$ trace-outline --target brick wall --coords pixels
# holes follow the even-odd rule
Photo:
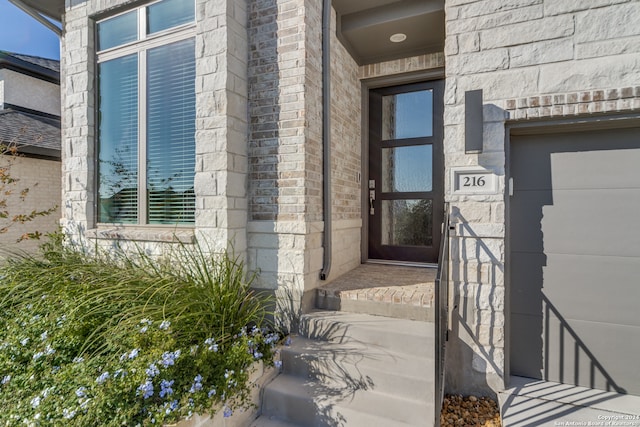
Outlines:
[[[278,291],[282,307],[289,311],[292,304],[299,308],[303,295],[318,283],[318,273],[322,260],[321,234],[322,229],[321,36],[321,3],[309,0],[258,0],[249,2],[249,173],[250,179],[249,190],[248,257],[250,267],[260,271],[258,286]],[[308,304],[311,294],[307,292],[306,297]]]
[[[20,180],[14,185],[8,185],[5,189],[14,191],[12,195],[6,198],[10,215],[27,214],[35,210],[41,211],[60,206],[61,194],[60,186],[61,178],[60,161],[39,159],[24,157],[11,158],[4,156],[0,160],[2,166],[9,165],[11,176]],[[60,214],[59,209],[49,215],[37,218],[24,224],[18,224],[12,225],[7,233],[0,234],[0,246],[4,249],[17,249],[31,251],[35,251],[44,240],[26,240],[18,244],[14,242],[25,233],[38,231],[44,234],[57,230]],[[30,189],[28,194],[24,201],[20,201],[19,194],[24,189]],[[0,219],[0,227],[7,226],[8,220]],[[0,199],[5,199],[5,196],[0,196]]]
[[[640,19],[640,5],[637,1],[573,0],[449,0],[445,3],[446,27],[445,153],[446,169],[461,166],[481,166],[495,173],[499,179],[499,194],[479,196],[453,196],[447,186],[447,198],[451,203],[457,234],[452,240],[453,276],[459,309],[454,315],[454,329],[458,335],[450,342],[448,381],[448,391],[488,393],[502,388],[505,373],[504,330],[504,271],[505,231],[504,193],[505,155],[505,120],[570,116],[607,111],[630,111],[638,107],[634,86],[640,81],[640,26],[632,24]],[[477,155],[464,153],[464,92],[476,89],[484,89],[484,153]]]

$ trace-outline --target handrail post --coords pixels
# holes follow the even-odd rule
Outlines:
[[[445,204],[438,263],[438,268],[436,276],[434,294],[435,309],[434,320],[435,338],[434,353],[435,357],[434,370],[434,427],[440,427],[440,416],[444,395],[445,365],[445,350],[447,338],[448,325],[449,275],[449,206],[446,202]]]

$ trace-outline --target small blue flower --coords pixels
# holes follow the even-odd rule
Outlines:
[[[20,342],[20,343],[22,346],[26,346],[29,341],[29,338],[28,337],[23,339]]]
[[[48,331],[44,331],[46,332],[43,332],[40,336],[41,341],[45,341],[48,337]]]
[[[7,375],[2,378],[1,383],[3,385],[7,384],[11,379],[11,375]]]
[[[85,387],[79,387],[75,392],[75,393],[78,398],[82,398],[86,397],[87,388]]]
[[[159,329],[162,330],[166,330],[170,327],[171,323],[170,321],[166,320],[163,320],[159,326]]]
[[[173,394],[172,384],[173,385],[174,384],[174,380],[169,381],[164,379],[161,382],[161,390],[159,394],[160,397],[163,398],[172,394]]]
[[[163,353],[162,358],[162,360],[158,362],[166,368],[175,364],[175,360],[180,356],[181,352],[179,349],[174,352],[167,352]]]
[[[189,391],[189,393],[194,393],[202,389],[202,376],[198,374],[194,379],[194,381]]]
[[[224,415],[225,418],[228,418],[232,416],[233,412],[230,407],[225,406],[223,415]]]
[[[148,377],[152,378],[159,374],[159,370],[155,364],[153,363],[151,363],[145,372]]]
[[[63,417],[66,419],[73,419],[76,415],[76,410],[71,410],[66,408],[64,409],[63,410]]]
[[[210,398],[215,395],[216,395],[217,392],[215,388],[212,388],[208,393],[208,397]]]
[[[80,356],[73,358],[73,363],[74,363],[78,364],[83,362],[84,360],[84,358]]]
[[[96,382],[99,384],[103,384],[109,377],[110,379],[110,373],[107,371],[106,371],[96,378]]]
[[[285,346],[290,346],[292,341],[290,336],[288,336],[285,341]]]
[[[129,360],[133,360],[134,359],[138,356],[139,352],[139,350],[138,348],[134,348],[128,355],[127,357]]]
[[[165,411],[165,412],[167,415],[174,411],[174,410],[178,409],[178,402],[175,400],[168,404],[168,406]]]
[[[143,325],[140,329],[140,333],[146,333],[148,329],[148,328],[153,322],[150,320],[145,318],[140,321],[140,324]]]
[[[142,395],[143,399],[146,399],[154,395],[154,387],[152,382],[150,379],[146,379],[148,380],[143,384],[138,387],[137,391],[137,395]]]
[[[265,337],[265,343],[271,345],[275,345],[278,341],[280,339],[279,335],[275,333],[271,333]]]
[[[216,344],[214,339],[212,338],[207,338],[204,343],[207,347],[208,350],[211,351],[217,352],[218,350],[218,344]]]
[[[254,358],[257,360],[261,359],[263,356],[264,355],[260,352],[256,350],[253,354]]]
[[[36,408],[40,405],[41,399],[39,396],[35,396],[30,402],[31,406],[35,409]]]
[[[277,369],[281,369],[282,367],[282,361],[278,360],[276,361],[274,361],[274,365]]]
[[[124,378],[127,374],[127,371],[126,371],[122,369],[117,369],[114,373],[113,377],[116,378],[120,377]]]

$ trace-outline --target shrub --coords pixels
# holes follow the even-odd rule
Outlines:
[[[161,424],[176,421],[193,413],[211,412],[215,405],[223,405],[226,414],[247,404],[249,371],[256,360],[272,363],[274,345],[280,336],[265,329],[265,300],[252,293],[243,263],[229,254],[211,255],[200,249],[183,247],[156,261],[140,251],[131,256],[121,251],[87,253],[61,244],[60,239],[45,245],[41,258],[25,255],[11,257],[0,269],[0,308],[3,313],[0,323],[0,397],[3,403],[0,425],[128,426]]]

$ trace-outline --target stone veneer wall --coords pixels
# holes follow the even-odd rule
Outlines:
[[[504,284],[505,222],[505,121],[545,117],[554,117],[610,111],[626,111],[638,107],[630,89],[640,81],[640,26],[633,24],[640,19],[640,2],[625,0],[516,0],[447,0],[445,4],[446,28],[445,152],[446,168],[481,165],[499,176],[499,194],[480,196],[452,196],[450,187],[446,191],[457,233],[452,240],[452,269],[457,307],[453,315],[453,337],[449,342],[447,388],[450,392],[491,393],[503,388],[505,375],[505,292]],[[464,154],[464,92],[476,89],[484,89],[484,152],[480,154]]]
[[[248,167],[246,137],[248,129],[247,116],[247,19],[246,2],[231,0],[197,0],[196,7],[196,170],[195,182],[196,204],[196,228],[199,239],[212,250],[221,250],[231,243],[238,255],[242,256],[246,253],[247,176]],[[119,227],[95,228],[95,160],[96,152],[95,129],[95,42],[94,38],[95,16],[125,10],[128,5],[136,6],[141,3],[128,0],[104,0],[67,3],[61,54],[63,195],[62,224],[68,235],[77,240],[86,237],[98,237],[101,244],[110,246],[115,240],[136,241],[150,251],[161,253],[164,243],[175,241],[173,228],[147,227]],[[177,233],[179,240],[190,241],[194,232],[187,230]]]

